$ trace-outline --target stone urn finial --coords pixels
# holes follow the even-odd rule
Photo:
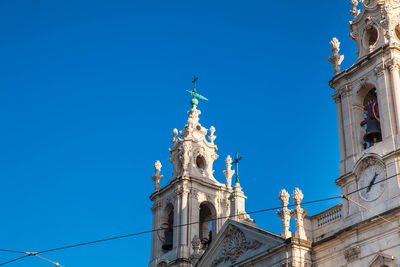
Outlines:
[[[283,207],[287,207],[289,202],[290,196],[288,192],[284,189],[282,189],[279,195],[279,198],[281,202],[281,204]]]
[[[157,160],[154,165],[155,171],[155,175],[152,176],[153,182],[154,180],[155,187],[155,191],[159,191],[159,188],[160,182],[163,177],[163,175],[160,175],[161,170],[162,166],[160,161],[158,160]]]
[[[216,136],[214,134],[216,130],[214,126],[211,126],[209,130],[210,132],[210,136],[209,134],[208,138],[213,145],[215,138],[216,140]]]
[[[295,188],[294,193],[293,191],[292,197],[296,206],[294,210],[291,211],[292,216],[295,218],[297,231],[296,232],[296,237],[300,238],[301,239],[307,240],[307,238],[304,226],[304,218],[307,214],[307,210],[300,207],[304,196],[302,192],[299,188]]]
[[[333,54],[332,56],[328,57],[328,59],[333,65],[334,69],[334,73],[335,75],[340,73],[340,68],[341,64],[344,59],[344,55],[340,55],[339,53],[340,49],[340,43],[336,37],[335,37],[330,41],[331,50]]]
[[[302,192],[299,188],[295,188],[294,193],[293,191],[292,197],[294,200],[296,206],[299,205],[301,205],[302,201],[302,200],[304,196]]]

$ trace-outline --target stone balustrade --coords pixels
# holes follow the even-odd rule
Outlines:
[[[318,227],[322,227],[326,225],[330,224],[339,220],[342,218],[342,204],[339,204],[327,210],[320,214],[316,215],[317,225]]]

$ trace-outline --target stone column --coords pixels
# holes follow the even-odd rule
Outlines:
[[[295,188],[294,193],[293,191],[292,197],[294,200],[296,206],[294,210],[292,210],[292,215],[295,218],[297,231],[295,236],[301,239],[307,240],[307,238],[304,227],[304,216],[305,218],[307,212],[305,209],[301,208],[301,203],[303,198],[303,194],[302,191],[297,188]]]
[[[281,218],[283,231],[281,234],[282,237],[286,239],[291,237],[292,235],[289,229],[290,228],[290,224],[291,212],[287,207],[289,203],[290,194],[284,189],[282,189],[279,195],[279,199],[281,200],[282,208],[282,210],[277,210],[277,215]]]

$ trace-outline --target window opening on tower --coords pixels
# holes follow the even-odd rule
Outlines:
[[[204,249],[208,247],[212,240],[212,232],[213,226],[212,217],[212,213],[210,209],[207,205],[203,203],[203,204],[200,205],[200,217],[199,232],[199,236]]]
[[[171,210],[168,215],[167,223],[164,234],[165,238],[163,243],[162,248],[164,251],[168,251],[172,250],[173,244],[173,238],[174,220],[174,212],[175,211]]]

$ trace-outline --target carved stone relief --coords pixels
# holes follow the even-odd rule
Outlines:
[[[345,258],[348,263],[352,262],[358,259],[359,259],[360,253],[360,247],[358,246],[354,246],[356,247],[350,247],[345,250],[344,255]]]

